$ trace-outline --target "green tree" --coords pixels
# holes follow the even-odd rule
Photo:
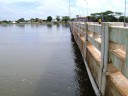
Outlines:
[[[124,22],[124,16],[120,16],[119,18],[119,22]]]
[[[119,16],[123,15],[122,14],[121,12],[115,12],[108,10],[107,11],[98,13],[95,13],[91,14],[91,17],[92,21],[97,22],[99,18],[100,19],[103,19],[107,22],[114,22],[118,21]]]
[[[23,18],[21,18],[17,20],[18,23],[23,22],[25,22],[25,19]]]
[[[118,18],[119,17],[124,13],[119,12],[115,12],[115,14]]]
[[[124,16],[120,16],[119,18],[119,22],[124,22]],[[128,17],[125,17],[125,20],[128,24]]]
[[[76,18],[73,18],[69,20],[73,21],[76,20],[74,19]]]
[[[52,21],[52,17],[50,16],[48,16],[47,19],[47,21],[51,22]]]
[[[68,16],[63,16],[62,19],[62,21],[66,22],[70,20],[70,17]]]
[[[3,20],[2,23],[9,23],[9,21],[5,20]]]
[[[31,22],[35,22],[35,19],[33,18],[30,19]]]
[[[26,19],[22,18],[18,20],[21,22],[25,22],[25,20]]]
[[[35,18],[35,22],[39,22],[39,18]]]
[[[59,21],[60,21],[60,16],[56,16],[56,20]]]

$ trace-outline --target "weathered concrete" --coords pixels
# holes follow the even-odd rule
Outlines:
[[[92,84],[96,85],[92,87],[95,89],[93,90],[95,90],[97,95],[99,96],[100,94],[101,93],[97,93],[98,92],[97,89],[100,91],[103,96],[128,96],[128,28],[122,27],[123,23],[112,22],[108,23],[102,23],[101,25],[91,22],[85,22],[87,23],[81,22],[70,22],[70,28],[73,35],[80,49],[82,55],[85,62],[86,67],[88,67],[88,71],[90,75],[91,73],[90,78],[91,76],[93,77]],[[93,83],[95,82],[96,84]]]

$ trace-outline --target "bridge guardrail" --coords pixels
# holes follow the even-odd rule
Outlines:
[[[127,87],[123,85],[128,85],[128,28],[122,26],[123,24],[124,23],[116,22],[102,23],[101,25],[90,22],[83,23],[79,22],[72,22],[71,24],[70,22],[71,28],[71,30],[78,45],[83,56],[83,57],[87,63],[92,74],[100,91],[101,91],[102,95],[109,96],[116,96],[116,92],[114,94],[112,90],[110,90],[108,89],[116,88],[113,90],[117,91],[119,95],[120,96],[127,96],[128,91],[128,87]],[[123,78],[119,79],[124,81],[118,82],[119,78],[119,77],[119,76]],[[125,89],[125,91],[122,91],[122,89]],[[113,86],[110,85],[113,84]],[[118,78],[117,80],[115,79]]]

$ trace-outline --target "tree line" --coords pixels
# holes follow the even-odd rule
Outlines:
[[[89,16],[87,16],[87,19],[92,22],[96,22],[100,19],[102,19],[102,21],[107,22],[123,22],[124,20],[124,18],[123,13],[119,12],[115,12],[108,10],[107,11],[98,13],[93,13]],[[128,17],[125,17],[125,21],[128,22]]]
[[[15,19],[15,23],[38,23],[49,22],[53,22],[51,21],[55,22],[62,21],[62,22],[66,22],[70,20],[70,17],[69,16],[65,16],[59,17],[61,16],[56,16],[55,20],[54,18],[53,20],[52,16],[48,16],[46,19],[34,18],[29,19],[31,20],[26,20],[23,18],[19,18],[21,19],[16,20]],[[9,21],[5,20],[1,21],[0,22],[1,23],[13,23],[14,21],[10,21],[9,19]]]
[[[104,12],[94,13],[93,12],[90,16],[84,17],[88,20],[86,21],[93,22],[98,22],[99,18],[100,19],[104,22],[123,22],[124,20],[124,18],[123,13],[119,12],[115,12],[108,10]],[[21,18],[15,21],[17,23],[22,23],[26,22],[24,23],[28,22],[31,23],[36,22],[40,23],[47,22],[53,22],[51,21],[56,22],[62,21],[60,22],[66,22],[70,20],[72,21],[76,19],[74,18],[71,19],[69,16],[65,16],[59,17],[61,16],[56,16],[55,20],[54,18],[53,20],[52,16],[47,16],[47,18],[46,19],[34,18],[29,19],[31,20],[26,20],[23,18]],[[4,21],[0,21],[0,23],[12,23],[12,21],[2,20]],[[128,22],[128,18],[126,15],[125,20],[127,22]]]

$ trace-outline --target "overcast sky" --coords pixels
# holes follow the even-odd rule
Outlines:
[[[23,18],[27,19],[34,18],[39,18],[46,19],[48,15],[49,16],[52,16],[54,19],[57,15],[61,16],[65,16],[69,15],[69,0],[0,0],[0,20],[16,20],[23,17]],[[71,17],[75,17],[77,15],[75,14],[80,14],[82,16],[86,16],[87,14],[87,7],[88,9],[88,16],[90,13],[103,12],[101,11],[111,10],[115,12],[120,12],[124,13],[124,1],[126,0],[70,0],[70,2],[71,8],[70,6],[71,12]],[[87,5],[87,1],[88,3],[88,8]],[[127,5],[128,7],[128,2]]]

